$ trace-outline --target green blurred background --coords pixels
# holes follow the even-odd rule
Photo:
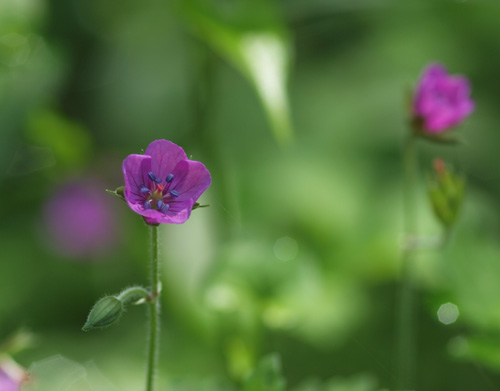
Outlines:
[[[103,192],[122,185],[121,162],[129,153],[139,153],[154,139],[166,138],[182,146],[191,158],[206,163],[214,182],[200,200],[211,207],[194,211],[190,220],[182,226],[162,226],[163,314],[160,385],[176,390],[222,390],[235,388],[262,356],[274,351],[280,355],[289,390],[368,391],[395,387],[395,326],[402,231],[402,184],[401,145],[407,129],[407,101],[423,67],[431,61],[443,62],[452,73],[464,73],[472,82],[476,111],[458,131],[466,142],[456,148],[419,144],[421,167],[417,211],[420,234],[435,235],[441,231],[426,198],[425,178],[434,157],[444,157],[467,176],[468,186],[462,216],[448,249],[422,252],[417,256],[417,390],[492,390],[500,387],[500,180],[498,155],[500,114],[500,3],[492,1],[286,0],[147,0],[0,0],[0,342],[23,326],[35,333],[35,344],[14,357],[24,367],[61,374],[75,370],[90,382],[111,382],[101,389],[140,390],[144,380],[146,308],[131,308],[118,326],[99,332],[80,332],[90,307],[101,295],[117,293],[127,285],[148,283],[148,228],[122,202]],[[449,326],[438,321],[437,310],[448,301],[459,307],[458,320]]]

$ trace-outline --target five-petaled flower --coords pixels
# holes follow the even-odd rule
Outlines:
[[[125,182],[124,196],[130,208],[135,212],[143,216],[144,220],[151,225],[157,225],[161,223],[168,223],[181,224],[187,220],[196,201],[211,184],[210,173],[201,162],[189,160],[182,148],[167,140],[156,140],[151,143],[146,150],[144,155],[134,154],[128,156],[123,163],[123,171]]]
[[[426,67],[419,81],[413,103],[413,115],[421,122],[422,130],[425,132],[435,134],[441,133],[458,124],[474,111],[475,104],[470,98],[470,86],[468,80],[462,75],[450,76],[443,65],[435,63]]]

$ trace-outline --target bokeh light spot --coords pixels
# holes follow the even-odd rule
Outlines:
[[[448,325],[454,323],[457,319],[459,315],[459,311],[458,307],[454,304],[450,302],[447,303],[443,304],[442,304],[438,310],[437,313],[438,318],[440,322],[446,325]]]
[[[469,346],[467,340],[462,336],[457,336],[449,340],[447,345],[447,349],[450,354],[451,355],[455,357],[461,357],[466,355],[469,349]]]

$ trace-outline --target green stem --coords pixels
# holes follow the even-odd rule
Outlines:
[[[120,293],[117,297],[124,305],[131,303],[135,303],[139,301],[143,302],[144,301],[150,301],[150,294],[147,290],[140,286],[133,286],[128,288],[127,288]]]
[[[402,260],[402,267],[399,297],[397,340],[397,387],[400,389],[409,389],[414,388],[416,343],[415,330],[414,309],[413,264],[413,257],[414,251],[409,243],[406,243],[406,239],[413,237],[417,235],[415,208],[416,208],[415,197],[415,182],[417,175],[416,136],[411,132],[405,142],[404,151],[404,211],[405,233],[405,241],[401,256]]]
[[[155,379],[158,361],[159,351],[160,308],[160,302],[159,298],[160,288],[159,262],[158,249],[158,226],[151,226],[151,285],[150,312],[149,337],[148,343],[147,364],[146,391],[154,391],[155,387]]]

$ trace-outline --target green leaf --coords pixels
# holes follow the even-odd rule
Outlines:
[[[275,354],[272,354],[263,358],[254,371],[250,373],[249,377],[245,380],[243,391],[285,391],[285,381],[281,374],[281,365],[279,357]]]
[[[291,54],[289,34],[285,31],[284,23],[277,17],[277,12],[269,2],[255,0],[240,2],[229,10],[199,0],[181,1],[180,8],[188,26],[193,33],[229,62],[251,83],[262,103],[275,138],[281,144],[290,142],[293,138],[287,89],[287,84]]]
[[[49,149],[53,154],[57,163],[60,168],[69,169],[78,168],[86,164],[92,153],[92,146],[90,134],[84,126],[68,118],[53,110],[41,110],[33,113],[29,118],[26,131],[28,139],[37,146]]]

